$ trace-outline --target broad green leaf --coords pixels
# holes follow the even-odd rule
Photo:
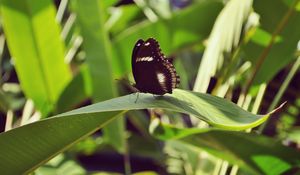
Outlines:
[[[91,79],[92,89],[92,100],[95,102],[106,100],[116,96],[116,84],[112,81],[114,81],[114,73],[112,69],[112,52],[110,43],[107,32],[105,29],[104,24],[105,14],[104,5],[102,0],[77,0],[73,1],[74,9],[77,15],[77,19],[82,37],[83,37],[83,47],[86,54],[86,58],[87,64]],[[120,118],[115,121],[111,123],[104,128],[104,135],[107,141],[115,147],[119,152],[124,152],[125,143],[124,132],[124,122],[123,118]]]
[[[139,109],[150,108],[160,108],[188,114],[194,115],[200,119],[205,121],[211,125],[220,128],[231,130],[242,130],[255,127],[262,123],[274,112],[282,107],[282,105],[278,108],[271,112],[265,115],[256,115],[249,112],[241,108],[235,104],[225,99],[207,94],[199,93],[185,90],[175,89],[172,94],[168,94],[163,96],[154,96],[150,94],[139,93],[139,96],[133,94],[113,99],[93,105],[69,112],[66,114],[70,115],[84,109],[91,110],[97,107],[97,112],[106,111],[118,111]],[[135,102],[137,98],[137,104]]]
[[[283,25],[283,29],[281,33],[276,37],[278,38],[267,55],[266,59],[262,65],[255,78],[254,83],[257,84],[270,81],[282,68],[293,61],[297,57],[293,54],[296,52],[297,46],[300,36],[300,11],[295,11],[293,15],[287,21],[286,25]],[[264,1],[254,1],[254,11],[258,13],[260,17],[261,28],[270,35],[275,31],[281,21],[288,12],[289,8],[283,1],[279,0],[266,0]],[[256,41],[259,39],[255,38],[252,40],[254,41],[247,44],[246,49],[247,59],[249,59],[255,63],[262,53],[266,46],[261,44]],[[266,39],[262,35],[262,40]],[[258,35],[253,35],[256,37]],[[257,31],[260,32],[261,30]]]
[[[13,0],[1,0],[1,13],[3,21],[3,26],[8,45],[9,51],[12,56],[21,86],[26,96],[34,101],[36,107],[45,115],[52,110],[60,94],[71,77],[70,71],[68,67],[64,62],[64,48],[60,36],[60,29],[55,20],[55,8],[50,0]]]
[[[228,161],[233,164],[238,165],[252,174],[274,174],[281,174],[296,166],[300,166],[300,153],[293,149],[282,145],[282,144],[275,140],[264,136],[250,133],[237,132],[212,129],[198,129],[200,128],[182,129],[176,128],[166,125],[161,125],[154,130],[153,134],[159,138],[165,140],[171,140],[171,142],[182,141],[197,148],[204,150],[213,155]]]
[[[113,85],[113,74],[111,66],[111,49],[108,38],[107,34],[104,29],[103,24],[103,15],[100,8],[102,4],[99,0],[90,0],[86,1],[74,0],[73,3],[74,10],[77,15],[77,21],[80,31],[80,32],[83,37],[83,48],[86,54],[87,66],[89,70],[92,82],[92,97],[94,101],[99,101],[108,99],[114,96],[117,91]]]
[[[55,117],[30,124],[0,134],[1,153],[0,156],[1,159],[0,164],[1,173],[9,175],[22,174],[27,174],[46,162],[59,153],[65,150],[84,137],[94,132],[98,129],[102,128],[104,124],[115,118],[117,112],[113,113],[114,112],[106,113],[104,112],[100,117],[98,113],[94,114],[80,115],[73,115],[66,117]]]
[[[207,1],[198,3],[183,10],[179,11],[173,15],[170,19],[160,20],[156,22],[152,23],[148,21],[144,21],[138,24],[126,29],[125,31],[114,37],[113,44],[114,48],[116,51],[114,54],[115,58],[113,59],[118,60],[119,67],[121,67],[122,71],[119,76],[123,75],[125,73],[129,72],[131,69],[130,65],[132,48],[137,40],[141,38],[146,39],[150,37],[156,38],[159,42],[163,52],[167,55],[181,47],[185,47],[188,45],[194,44],[198,42],[202,42],[209,34],[215,20],[223,5],[222,1]]]
[[[6,174],[19,174],[28,173],[49,160],[56,155],[62,152],[81,139],[91,134],[113,120],[119,115],[129,110],[133,110],[151,108],[161,108],[174,111],[190,114],[208,122],[214,126],[227,129],[240,130],[255,127],[267,119],[270,115],[255,115],[240,108],[236,105],[224,99],[206,94],[199,93],[175,89],[173,93],[164,96],[156,97],[151,94],[140,93],[137,98],[137,94],[132,94],[116,98],[78,109],[14,129],[0,134],[0,165],[1,173]]]

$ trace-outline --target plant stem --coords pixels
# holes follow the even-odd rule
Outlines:
[[[131,173],[131,169],[130,158],[129,148],[129,145],[127,140],[125,140],[125,145],[124,143],[125,147],[124,158],[125,174],[128,175],[132,174]]]
[[[21,119],[20,126],[22,126],[29,123],[29,120],[32,115],[32,114],[34,110],[34,105],[33,101],[29,99],[30,100],[27,100],[24,106],[22,115]]]
[[[8,110],[7,113],[6,117],[5,132],[11,130],[12,129],[13,121],[13,111],[12,110]]]
[[[300,56],[299,56],[293,66],[289,73],[285,79],[283,83],[275,97],[268,109],[268,111],[270,111],[274,109],[278,104],[280,100],[288,86],[290,82],[296,73],[299,68],[300,64]],[[259,133],[262,133],[264,129],[268,122],[268,120],[260,126],[258,130]]]
[[[272,35],[271,39],[268,45],[263,51],[259,57],[258,61],[257,61],[251,76],[246,85],[243,91],[244,94],[247,94],[257,74],[261,67],[268,55],[275,41],[276,37],[283,29],[286,25],[288,21],[294,12],[295,11],[295,7],[300,0],[295,0],[293,4],[291,6],[288,11],[279,23],[276,28]]]

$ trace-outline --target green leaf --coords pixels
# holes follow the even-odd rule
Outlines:
[[[205,94],[175,89],[172,94],[156,97],[151,94],[140,93],[137,100],[137,94],[132,94],[116,98],[78,109],[14,129],[0,134],[0,165],[1,173],[6,174],[19,174],[28,173],[49,160],[56,155],[62,152],[81,139],[91,134],[113,120],[119,115],[129,110],[152,108],[161,108],[169,110],[191,114],[215,126],[228,129],[238,130],[254,127],[258,125],[267,119],[270,115],[255,115],[240,108],[236,105],[224,99]]]
[[[104,19],[101,9],[102,3],[98,0],[92,0],[84,1],[76,0],[72,1],[74,9],[77,15],[77,21],[80,31],[80,32],[83,37],[83,48],[86,54],[86,59],[92,82],[92,97],[94,101],[99,101],[108,99],[114,96],[116,92],[116,88],[113,85],[113,72],[111,66],[111,49],[108,38],[107,34],[103,27]]]
[[[8,47],[14,61],[17,74],[21,84],[21,86],[27,98],[33,99],[36,107],[45,115],[52,110],[60,94],[69,80],[71,76],[69,68],[64,62],[64,47],[60,37],[60,29],[55,20],[55,8],[50,0],[45,0],[41,1],[37,0],[17,0],[13,1],[9,0],[1,0],[1,13],[3,21],[3,26],[8,45]]]
[[[164,140],[171,140],[171,142],[177,142],[170,139],[175,139],[204,150],[213,155],[228,161],[233,164],[235,164],[246,170],[254,174],[281,174],[296,166],[300,166],[300,153],[293,149],[285,146],[273,139],[260,135],[248,133],[229,131],[225,131],[213,129],[201,129],[197,128],[187,129],[182,129],[176,128],[166,125],[161,125],[155,129],[153,133],[157,137]]]
[[[80,0],[75,0],[77,1],[73,1],[74,9],[77,15],[77,19],[79,26],[81,34],[83,37],[83,44],[84,50],[87,56],[86,60],[89,72],[91,77],[92,91],[92,98],[94,102],[97,102],[109,99],[117,95],[117,91],[116,86],[114,82],[114,71],[118,71],[112,69],[112,52],[110,43],[107,32],[104,27],[104,23],[105,15],[104,5],[102,0],[88,0],[84,1]],[[125,149],[124,124],[123,118],[119,118],[119,119],[109,124],[104,130],[104,135],[107,141],[115,147],[119,151],[123,153]]]
[[[103,112],[100,117],[99,114],[88,114],[74,115],[62,117],[55,117],[30,124],[0,134],[1,153],[0,158],[1,158],[0,165],[1,173],[9,175],[10,174],[27,174],[46,162],[59,153],[65,150],[84,137],[94,132],[98,129],[102,128],[105,123],[115,118],[117,112],[113,113],[107,113]]]
[[[96,107],[98,110],[94,112],[111,111],[116,111],[129,110],[151,108],[160,108],[193,115],[200,119],[205,121],[213,126],[220,128],[231,130],[242,130],[255,127],[262,123],[273,113],[282,107],[282,105],[278,108],[271,112],[265,115],[256,115],[249,112],[241,108],[235,104],[225,99],[219,97],[206,94],[183,90],[175,89],[172,94],[168,94],[163,96],[156,97],[150,94],[139,93],[139,96],[133,94],[117,98],[116,98],[96,104],[66,113],[69,115],[84,110],[82,109],[94,111]],[[134,102],[137,98],[137,103]]]
[[[280,70],[288,64],[295,60],[296,56],[294,54],[297,49],[297,44],[299,40],[300,36],[300,11],[294,11],[294,14],[290,17],[285,25],[283,25],[283,29],[281,33],[277,36],[274,44],[270,50],[266,58],[258,72],[254,80],[254,84],[259,84],[263,82],[267,82],[271,80]],[[276,29],[281,21],[288,12],[289,8],[283,1],[279,0],[267,0],[263,1],[254,1],[254,9],[260,16],[260,21],[262,30],[264,30],[264,33],[268,32],[270,36]],[[253,41],[248,43],[245,50],[247,55],[247,59],[255,63],[265,48],[265,46],[257,42],[257,36],[259,33],[254,35]],[[259,40],[265,40],[265,36],[260,36],[263,37]],[[262,32],[259,29],[258,32]],[[269,4],[272,3],[272,6]]]

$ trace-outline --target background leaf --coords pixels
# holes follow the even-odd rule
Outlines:
[[[211,33],[209,37],[207,46],[203,55],[201,63],[199,67],[197,76],[193,90],[200,92],[206,92],[209,85],[210,78],[216,75],[216,73],[220,64],[226,64],[223,62],[233,62],[233,60],[229,60],[225,58],[224,53],[228,53],[238,46],[240,39],[242,31],[243,24],[247,19],[250,13],[252,6],[252,0],[238,1],[240,0],[230,0],[222,10],[217,18]]]
[[[300,12],[295,10],[293,14],[288,20],[282,31],[279,35],[280,40],[276,42],[272,47],[266,59],[259,70],[254,80],[254,84],[259,84],[263,82],[267,82],[271,80],[283,67],[295,60],[295,53],[297,49],[297,44],[299,40],[300,36]],[[260,16],[261,28],[271,36],[272,34],[278,26],[280,22],[283,18],[288,12],[289,8],[283,1],[279,0],[271,1],[273,0],[268,0],[264,1],[254,1],[254,9]],[[266,46],[256,42],[253,39],[246,47],[245,49],[248,59],[255,63]],[[272,3],[272,6],[269,4]]]
[[[295,167],[300,165],[300,153],[293,149],[284,146],[273,139],[263,136],[251,133],[247,133],[227,131],[212,129],[197,129],[199,128],[183,129],[175,128],[171,126],[161,125],[153,131],[153,134],[162,140],[181,141],[189,145],[202,149],[215,156],[228,161],[233,164],[236,164],[250,172],[254,174],[281,174]]]
[[[78,0],[73,2],[73,6],[78,17],[77,17],[80,30],[83,37],[83,45],[87,58],[87,64],[89,72],[90,72],[92,88],[92,98],[94,102],[106,100],[116,96],[117,92],[117,88],[113,81],[114,81],[112,66],[112,52],[110,43],[107,32],[104,26],[104,21],[105,17],[103,1],[99,0],[92,0],[84,1]],[[118,151],[123,152],[125,151],[124,128],[124,121],[122,117],[114,122],[110,123],[107,127],[104,128],[104,135],[107,141],[113,145]],[[95,14],[92,16],[89,14]]]
[[[1,13],[3,21],[3,26],[9,49],[15,64],[16,70],[23,90],[27,97],[33,100],[37,108],[45,115],[52,110],[54,105],[63,89],[71,78],[71,75],[68,67],[64,62],[64,47],[60,38],[60,29],[58,25],[55,21],[55,8],[50,0],[41,1],[35,0],[18,0],[14,1],[6,0],[1,0]]]

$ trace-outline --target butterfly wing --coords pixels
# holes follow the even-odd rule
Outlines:
[[[162,95],[166,93],[172,93],[172,89],[178,86],[179,81],[179,77],[176,73],[174,66],[167,60],[161,52],[158,42],[154,38],[150,38],[145,41],[141,40],[137,41],[137,42],[133,50],[132,57],[132,69],[134,78],[136,83],[135,87],[142,92],[148,92],[153,94]]]
[[[138,57],[138,53],[144,42],[142,39],[139,39],[136,43],[133,49],[132,56],[132,62],[131,60],[132,66],[132,71],[135,81],[138,79],[140,79],[141,74],[138,74],[137,65],[137,61],[136,61]]]

